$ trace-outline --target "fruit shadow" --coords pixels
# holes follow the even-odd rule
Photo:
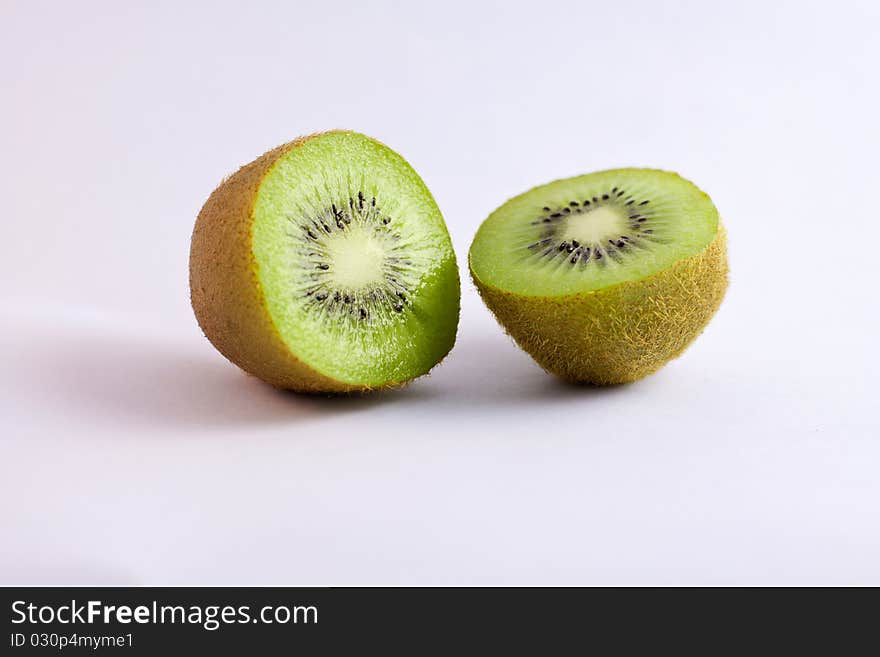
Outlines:
[[[440,384],[448,389],[448,395],[455,397],[457,404],[468,406],[510,406],[531,403],[551,404],[574,399],[598,399],[624,394],[630,386],[601,386],[568,383],[545,371],[529,356],[516,345],[513,340],[499,331],[497,336],[486,336],[460,337],[443,368]]]
[[[73,337],[53,334],[33,337],[18,346],[13,358],[22,364],[18,391],[39,402],[41,412],[58,413],[72,421],[117,426],[121,431],[146,430],[207,430],[237,426],[294,425],[327,415],[363,411],[380,404],[395,403],[418,391],[342,396],[303,395],[276,389],[244,373],[206,346],[195,351],[190,343],[164,341],[136,335],[98,335],[81,332]]]

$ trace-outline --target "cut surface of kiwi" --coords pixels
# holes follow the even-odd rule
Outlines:
[[[459,282],[453,249],[441,213],[422,180],[401,156],[378,142],[358,133],[338,131],[303,138],[270,152],[240,170],[218,188],[205,205],[197,220],[191,253],[191,285],[193,304],[202,329],[223,354],[246,370],[277,386],[307,391],[363,390],[397,385],[427,372],[452,349],[459,317]]]
[[[714,204],[705,193],[679,175],[654,169],[616,169],[565,179],[535,188],[502,204],[481,226],[468,254],[471,274],[484,300],[510,334],[546,369],[572,381],[606,384],[633,381],[652,372],[677,355],[700,333],[721,302],[727,283],[726,239]]]

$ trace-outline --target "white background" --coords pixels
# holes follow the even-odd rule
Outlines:
[[[0,6],[0,190],[2,201],[0,332],[0,583],[227,584],[722,584],[880,583],[880,428],[877,393],[880,169],[880,10],[877,3],[740,2],[336,3],[47,3],[4,0]],[[463,269],[463,309],[457,345],[441,367],[402,391],[363,398],[323,399],[280,393],[238,372],[203,339],[188,305],[187,260],[193,218],[221,177],[282,141],[335,126],[355,129],[380,139],[402,153],[423,176],[445,214],[461,264],[480,221],[505,199],[541,182],[613,166],[644,165],[678,170],[712,195],[728,226],[732,274],[728,296],[710,327],[685,355],[642,383],[610,389],[571,388],[546,375],[509,341],[482,305]]]

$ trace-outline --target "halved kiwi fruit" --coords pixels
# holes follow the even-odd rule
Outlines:
[[[682,352],[706,326],[722,300],[727,286],[726,237],[715,206],[705,193],[677,174],[657,170],[629,168],[603,171],[545,184],[512,199],[493,212],[480,227],[469,252],[470,271],[482,298],[511,336],[547,370],[575,383],[613,384],[633,381],[652,373]]]
[[[190,273],[192,307],[206,336],[222,354],[248,372],[276,386],[310,392],[360,391],[399,385],[429,371],[453,347],[459,316],[460,285],[453,249],[442,215],[423,181],[401,156],[375,140],[354,132],[335,131],[300,138],[264,154],[229,177],[211,195],[198,215],[192,239]]]

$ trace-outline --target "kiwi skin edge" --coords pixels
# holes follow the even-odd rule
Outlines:
[[[317,135],[303,137],[272,149],[225,179],[212,193],[198,214],[192,237],[190,256],[190,281],[191,303],[198,322],[206,337],[225,357],[246,371],[278,387],[285,388],[295,387],[304,391],[345,390],[350,388],[321,374],[293,356],[279,337],[259,289],[256,271],[256,262],[251,248],[253,213],[258,189],[264,177],[278,158]]]
[[[245,371],[276,387],[308,393],[335,393],[364,392],[402,386],[409,381],[390,381],[378,386],[345,383],[322,374],[295,356],[281,338],[270,315],[258,280],[257,265],[252,248],[252,230],[257,193],[264,178],[279,158],[309,141],[327,134],[350,132],[345,130],[333,130],[302,137],[272,149],[222,181],[205,203],[198,215],[192,237],[190,255],[190,290],[192,307],[203,333],[221,354]]]
[[[712,242],[699,254],[679,261],[664,270],[639,280],[623,282],[605,289],[558,297],[546,297],[518,295],[487,285],[478,278],[469,259],[471,276],[483,300],[509,335],[546,370],[569,382],[611,385],[636,381],[658,370],[670,360],[680,355],[703,330],[720,305],[728,284],[728,267],[725,231],[721,223]]]

